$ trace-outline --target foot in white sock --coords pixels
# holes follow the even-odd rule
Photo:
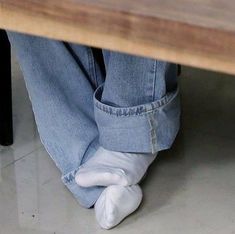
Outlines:
[[[136,184],[140,181],[146,172],[149,166],[154,160],[158,154],[144,153],[130,153],[113,151],[107,150],[100,146],[96,152],[94,156],[81,166],[78,171],[75,178],[77,183],[81,186],[85,187],[89,187],[97,185],[103,186],[116,185],[122,185],[124,186]]]
[[[95,210],[96,218],[100,226],[105,229],[109,229],[115,226],[120,223],[123,219],[136,210],[139,206],[143,197],[141,188],[137,185],[128,186],[126,187],[118,185],[113,185],[106,188],[102,193],[97,201],[95,205]]]

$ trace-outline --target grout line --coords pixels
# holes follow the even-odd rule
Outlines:
[[[25,158],[29,156],[29,155],[43,147],[44,146],[39,146],[39,147],[26,154],[15,160],[7,164],[3,167],[0,169],[4,169],[13,164],[20,160]]]

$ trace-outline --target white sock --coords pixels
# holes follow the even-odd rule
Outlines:
[[[102,186],[117,185],[121,185],[126,186],[136,184],[140,181],[146,172],[149,166],[153,161],[156,157],[157,153],[156,154],[146,153],[130,153],[113,151],[107,150],[100,146],[92,158],[80,166],[75,178],[77,183],[78,184],[83,187],[89,187],[98,185]]]
[[[141,188],[137,185],[128,186],[126,187],[118,185],[113,185],[107,187],[101,194],[99,198],[95,204],[95,210],[96,218],[100,226],[105,229],[109,229],[115,226],[120,223],[123,219],[136,210],[139,206],[141,202],[143,196]]]

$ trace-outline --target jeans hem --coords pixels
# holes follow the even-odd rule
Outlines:
[[[148,113],[153,111],[165,105],[170,102],[177,96],[179,92],[179,88],[177,86],[177,88],[174,92],[170,92],[166,94],[163,98],[144,104],[128,107],[121,107],[111,106],[101,102],[101,96],[103,91],[104,83],[103,83],[98,86],[93,95],[93,100],[95,107],[104,112],[108,114],[117,116],[118,117],[124,117],[142,115],[148,114]]]
[[[170,148],[179,130],[180,111],[179,94],[179,88],[172,92],[168,93],[161,99],[141,105],[129,107],[114,107],[101,102],[101,97],[104,84],[101,84],[94,93],[93,97],[95,118],[99,132],[99,142],[105,149],[122,152],[130,152],[153,153]]]

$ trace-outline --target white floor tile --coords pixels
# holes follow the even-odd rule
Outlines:
[[[181,81],[183,112],[182,118],[183,122],[181,131],[172,149],[160,153],[158,158],[151,167],[147,177],[142,184],[144,191],[144,201],[139,210],[126,219],[122,224],[109,231],[101,230],[96,222],[93,209],[88,210],[80,207],[70,193],[63,185],[60,180],[60,173],[40,143],[33,118],[28,98],[24,95],[26,91],[17,67],[14,74],[14,88],[19,93],[14,95],[15,123],[15,144],[11,147],[1,148],[0,155],[1,168],[0,173],[0,234],[63,234],[92,234],[96,233],[149,234],[157,233],[170,234],[235,234],[235,120],[235,80],[226,75],[217,74],[194,69],[184,68]]]

